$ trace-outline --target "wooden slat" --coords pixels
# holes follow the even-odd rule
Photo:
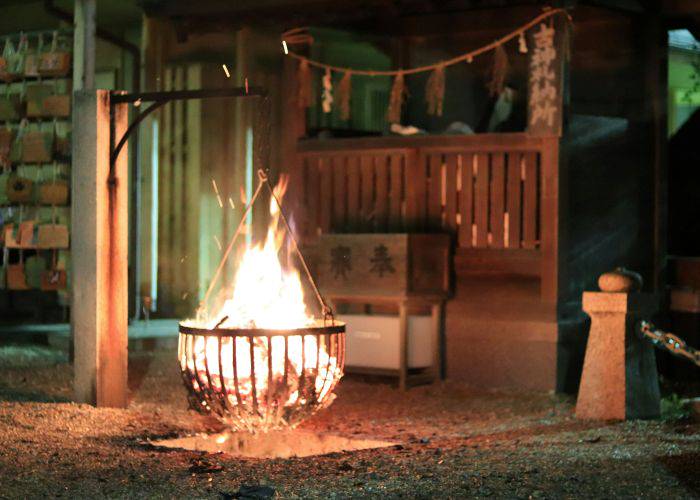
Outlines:
[[[341,156],[335,156],[332,158],[333,180],[333,207],[332,232],[344,232],[346,229],[347,190],[347,180],[345,162],[345,158]]]
[[[522,189],[520,165],[521,154],[517,153],[508,153],[507,166],[508,171],[507,178],[507,199],[508,225],[508,237],[507,248],[519,248],[521,244],[521,203]]]
[[[186,136],[185,129],[184,100],[174,101],[173,135],[172,198],[171,227],[170,242],[173,254],[172,264],[175,268],[172,275],[173,295],[176,315],[180,316],[188,314],[182,299],[184,293],[189,285],[186,281],[184,273],[179,272],[180,264],[185,257],[185,243],[187,238],[181,234],[184,223],[183,217],[184,201],[184,155]],[[180,65],[175,67],[173,88],[181,91],[184,87],[184,68]]]
[[[465,248],[472,247],[473,198],[473,191],[474,187],[473,172],[473,154],[469,153],[460,155],[461,163],[461,186],[459,204],[460,221],[459,234],[459,246]]]
[[[375,189],[375,209],[374,228],[376,232],[386,232],[387,226],[389,199],[389,183],[388,162],[389,158],[385,154],[374,156],[374,163],[376,180]]]
[[[321,230],[324,234],[330,232],[331,226],[331,220],[333,208],[333,201],[332,197],[333,191],[333,179],[331,167],[331,162],[329,157],[322,157],[319,161],[320,193],[319,194],[319,222]]]
[[[347,159],[347,176],[348,180],[347,191],[347,210],[348,232],[356,232],[360,230],[360,175],[359,158],[356,156],[352,156]]]
[[[444,227],[451,232],[456,231],[457,227],[456,219],[457,209],[457,162],[458,158],[456,154],[447,154],[445,157],[445,216]]]
[[[504,216],[505,194],[505,163],[504,154],[500,153],[494,153],[491,158],[490,205],[490,220],[491,242],[490,247],[497,248],[503,248],[504,244]]]
[[[476,164],[477,168],[474,201],[474,218],[476,226],[476,247],[482,248],[487,246],[488,228],[488,212],[489,206],[488,202],[489,192],[489,159],[487,154],[479,153],[476,156]]]
[[[186,156],[185,155],[186,180],[184,197],[185,215],[184,234],[190,235],[182,240],[185,242],[185,275],[188,288],[188,294],[184,302],[186,307],[190,312],[197,304],[198,295],[195,286],[199,281],[199,267],[200,201],[200,192],[202,180],[207,178],[202,176],[202,136],[202,100],[188,100],[185,105],[186,121],[188,128]],[[188,89],[201,88],[202,65],[190,65],[187,69],[186,80]]]
[[[401,210],[403,198],[403,190],[402,192],[404,171],[403,164],[403,159],[401,155],[397,154],[392,154],[390,158],[390,185],[389,208],[389,231],[400,231],[403,227]]]
[[[306,195],[307,207],[307,224],[306,233],[308,239],[315,238],[318,233],[318,229],[320,226],[319,214],[320,200],[319,187],[320,183],[319,174],[319,165],[320,157],[306,158],[307,191]]]
[[[426,213],[426,198],[427,192],[426,158],[424,154],[411,152],[407,157],[406,173],[405,177],[406,183],[407,223],[406,229],[410,231],[421,231],[425,229]]]
[[[295,155],[292,173],[290,180],[290,186],[292,197],[294,203],[293,208],[296,222],[295,234],[302,240],[306,239],[308,222],[307,189],[306,163],[304,156],[299,155]]]
[[[442,154],[430,154],[428,162],[429,167],[428,194],[428,215],[429,219],[428,226],[429,230],[439,230],[442,226],[442,201],[441,197],[442,191]]]
[[[361,230],[371,232],[373,224],[374,212],[374,173],[373,156],[363,155],[360,160],[361,173],[360,196]]]
[[[537,157],[535,153],[525,153],[522,158],[524,171],[523,216],[523,248],[535,248],[537,237],[536,231],[537,227],[537,187],[538,183],[537,166]]]

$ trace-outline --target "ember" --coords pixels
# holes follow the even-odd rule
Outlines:
[[[284,232],[277,229],[281,217],[288,231],[290,230],[279,203],[287,187],[285,178],[273,190],[265,175],[261,174],[258,188],[246,210],[246,214],[255,201],[264,183],[271,190],[270,221],[265,242],[261,245],[247,248],[239,263],[230,297],[216,314],[206,315],[200,310],[197,319],[182,322],[180,326],[179,359],[184,381],[190,392],[190,404],[198,411],[215,413],[233,429],[251,431],[267,431],[296,425],[306,416],[330,404],[334,400],[333,389],[343,374],[344,342],[344,324],[335,321],[317,292],[325,317],[318,320],[308,313],[298,271],[283,269],[278,254],[284,242]],[[225,260],[239,232],[238,230],[225,255]],[[298,251],[295,241],[292,247]]]

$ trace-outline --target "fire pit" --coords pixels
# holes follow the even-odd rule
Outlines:
[[[224,254],[200,307],[196,319],[184,321],[179,326],[179,361],[184,383],[189,392],[190,406],[200,412],[215,414],[232,429],[251,432],[278,430],[294,426],[316,411],[329,405],[334,399],[333,390],[343,374],[345,343],[345,324],[334,319],[331,311],[320,295],[291,231],[280,202],[287,186],[286,177],[273,189],[264,173],[260,170],[258,187],[246,208],[238,228]],[[264,243],[257,246],[247,245],[236,271],[233,289],[225,294],[226,300],[215,314],[208,313],[205,305],[253,205],[264,185],[270,192],[270,222]],[[278,230],[280,219],[288,237],[288,256],[295,252],[320,305],[320,319],[308,313],[299,273],[289,264],[283,268],[279,255],[285,241],[285,234]]]

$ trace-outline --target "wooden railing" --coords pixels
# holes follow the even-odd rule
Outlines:
[[[301,182],[300,202],[302,233],[311,238],[319,232],[350,232],[449,231],[455,235],[458,246],[462,248],[535,249],[540,246],[540,196],[542,169],[542,139],[529,137],[524,134],[487,134],[474,136],[347,139],[299,142],[298,172]]]

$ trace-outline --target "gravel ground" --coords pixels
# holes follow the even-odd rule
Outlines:
[[[486,497],[504,498],[579,498],[583,497],[700,498],[700,423],[688,421],[641,421],[618,423],[593,423],[574,420],[572,399],[540,393],[487,392],[460,384],[449,383],[415,388],[403,393],[386,384],[347,378],[340,383],[337,401],[302,427],[348,436],[398,441],[400,446],[307,458],[263,460],[149,448],[143,440],[221,429],[217,421],[189,412],[172,351],[135,354],[130,361],[132,401],[128,410],[101,409],[69,403],[72,371],[61,355],[49,349],[0,347],[0,498],[68,497],[73,498],[127,497],[168,498],[242,498],[248,495],[313,498],[384,497],[431,498]]]

